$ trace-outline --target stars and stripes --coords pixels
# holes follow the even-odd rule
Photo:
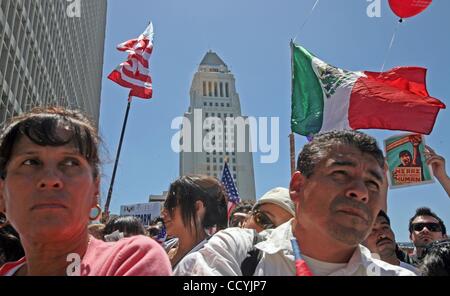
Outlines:
[[[165,242],[167,237],[167,233],[165,225],[161,225],[160,227],[161,227],[159,232],[155,238],[158,242],[163,243]]]
[[[228,166],[228,162],[225,162],[224,165],[221,180],[227,192],[228,198],[227,213],[228,218],[233,208],[240,202],[240,198],[233,178]]]
[[[131,89],[129,97],[133,96],[148,99],[152,97],[152,81],[149,72],[149,59],[153,49],[153,26],[151,22],[144,32],[137,38],[129,40],[118,45],[117,49],[128,53],[128,57],[126,61],[122,63],[113,71],[109,74],[108,78],[113,81],[122,86]]]

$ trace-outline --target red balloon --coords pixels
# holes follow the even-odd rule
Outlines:
[[[408,18],[416,15],[421,13],[422,12],[431,4],[432,0],[389,0],[389,4],[392,10],[395,14],[401,18]]]

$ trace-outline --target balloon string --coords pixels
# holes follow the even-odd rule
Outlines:
[[[294,43],[297,37],[298,37],[301,32],[303,28],[309,20],[312,14],[320,0],[316,0],[316,1],[306,18],[304,22],[302,24],[298,32],[298,34],[294,37],[293,41]]]
[[[396,26],[390,42],[390,44],[385,56],[380,72],[383,72],[384,70],[385,65],[389,56],[397,33],[402,19],[400,19]]]

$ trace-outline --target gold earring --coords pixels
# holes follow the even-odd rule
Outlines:
[[[89,215],[89,219],[92,221],[97,220],[99,216],[100,216],[102,212],[101,208],[99,204],[98,203],[95,207],[91,208],[91,211]]]

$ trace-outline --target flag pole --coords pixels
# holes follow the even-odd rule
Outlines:
[[[290,142],[290,160],[291,176],[294,174],[295,170],[295,138],[294,133],[291,132],[289,136]]]
[[[114,166],[111,181],[109,188],[104,210],[104,222],[107,222],[107,220],[109,216],[109,208],[111,200],[113,189],[115,178],[116,173],[119,159],[122,145],[125,131],[129,113],[130,108],[132,99],[131,94],[128,99],[127,107],[123,124],[120,138]]]
[[[289,136],[290,144],[290,162],[291,176],[294,174],[295,170],[295,138],[294,134],[291,128],[291,132]],[[293,42],[295,42],[291,39],[290,43],[291,57],[291,104],[292,102],[293,82]]]

